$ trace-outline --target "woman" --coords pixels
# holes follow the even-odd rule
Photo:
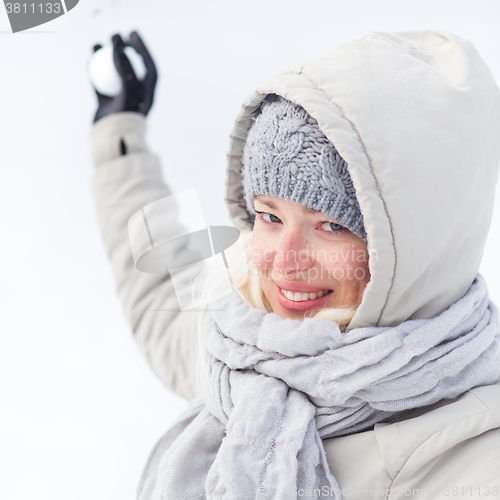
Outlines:
[[[153,450],[138,491],[138,498],[282,499],[306,497],[337,498],[487,496],[499,495],[500,389],[499,317],[478,269],[491,220],[500,153],[500,94],[490,72],[470,42],[438,30],[394,33],[370,33],[296,65],[259,84],[246,99],[232,133],[228,160],[226,202],[233,222],[249,247],[244,259],[229,266],[233,280],[243,268],[249,271],[245,283],[211,304],[206,313],[179,311],[169,275],[154,275],[137,272],[129,247],[127,221],[136,210],[171,193],[162,180],[158,159],[148,151],[144,141],[145,116],[151,106],[156,76],[153,62],[136,33],[129,43],[144,55],[150,74],[143,84],[135,80],[119,37],[114,37],[115,63],[125,87],[117,101],[101,100],[92,134],[93,157],[98,170],[92,182],[102,229],[128,319],[142,349],[165,384],[192,402]],[[174,214],[165,214],[165,228],[179,229]]]

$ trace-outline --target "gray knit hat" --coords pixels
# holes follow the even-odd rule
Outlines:
[[[346,163],[341,157],[333,145],[319,129],[317,121],[308,114],[302,107],[274,94],[270,94],[265,99],[248,133],[243,153],[243,186],[247,210],[254,215],[253,198],[258,195],[268,195],[304,205],[335,219],[339,223],[361,238],[366,241],[367,237],[363,223],[363,219]]]

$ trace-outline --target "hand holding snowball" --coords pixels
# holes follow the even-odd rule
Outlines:
[[[130,34],[130,40],[126,46],[119,33],[113,36],[112,59],[110,56],[111,48],[104,48],[100,45],[94,46],[94,53],[89,64],[89,75],[97,95],[99,104],[95,117],[94,122],[109,114],[128,111],[137,112],[147,115],[152,106],[157,78],[157,72],[154,62],[139,35],[135,31]]]

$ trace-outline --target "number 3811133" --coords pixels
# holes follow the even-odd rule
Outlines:
[[[45,2],[37,4],[35,3],[30,4],[28,3],[7,3],[5,4],[8,14],[20,14],[41,13],[52,14],[50,13],[59,14],[61,11],[61,3],[51,3]]]

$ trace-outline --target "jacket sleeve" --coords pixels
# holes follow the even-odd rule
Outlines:
[[[197,395],[195,367],[198,353],[197,326],[199,312],[180,309],[169,273],[160,274],[144,273],[136,269],[131,250],[128,231],[128,221],[132,214],[152,202],[172,194],[162,178],[161,167],[157,156],[148,151],[145,141],[145,117],[138,113],[124,112],[109,115],[98,121],[93,127],[91,133],[91,151],[96,170],[91,182],[92,191],[95,199],[97,215],[106,250],[111,262],[118,292],[127,320],[140,347],[154,371],[168,388],[185,398],[192,399]],[[182,227],[176,219],[176,214],[165,213],[161,219],[174,237]],[[172,252],[185,252],[182,241],[176,248],[169,247]]]

